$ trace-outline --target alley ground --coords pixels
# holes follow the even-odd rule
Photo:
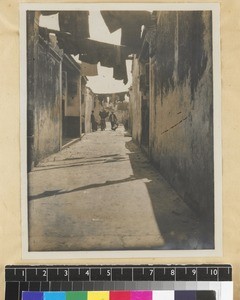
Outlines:
[[[198,219],[182,200],[161,176],[159,172],[151,166],[148,160],[125,132],[123,127],[119,127],[116,132],[111,131],[108,123],[107,130],[103,132],[99,131],[87,134],[79,141],[58,153],[51,156],[40,163],[29,175],[29,241],[30,251],[110,250],[157,249],[199,249],[204,248]]]

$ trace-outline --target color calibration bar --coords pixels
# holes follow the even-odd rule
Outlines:
[[[38,292],[43,295],[47,292],[60,292],[99,291],[161,291],[161,292],[170,291],[174,294],[174,291],[216,291],[216,300],[233,300],[232,266],[228,265],[134,265],[127,265],[93,266],[87,265],[81,266],[71,265],[50,265],[52,266],[37,265],[27,266],[15,265],[13,266],[6,266],[5,271],[5,300],[21,300],[23,292]]]
[[[22,292],[22,300],[216,300],[216,291],[87,291],[81,291],[77,292]]]

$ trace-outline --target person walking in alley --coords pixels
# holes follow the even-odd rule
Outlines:
[[[110,115],[109,120],[111,123],[111,129],[115,131],[118,127],[117,118],[113,111],[112,111]]]
[[[101,125],[101,129],[102,131],[106,129],[106,118],[108,117],[109,113],[110,112],[106,112],[104,108],[103,110],[99,112],[99,115],[101,119],[100,123]]]
[[[97,131],[97,123],[94,115],[94,111],[92,111],[91,116],[92,131],[92,132]]]

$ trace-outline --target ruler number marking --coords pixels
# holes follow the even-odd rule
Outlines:
[[[218,269],[211,269],[210,271],[210,275],[217,276],[218,274]]]

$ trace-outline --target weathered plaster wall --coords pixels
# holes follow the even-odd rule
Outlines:
[[[91,90],[90,88],[86,87],[85,92],[85,132],[88,133],[92,131],[91,118],[91,113],[93,109],[94,111],[94,95]]]
[[[27,73],[27,168],[29,172],[34,164],[34,113],[35,99],[36,87],[35,82],[37,75],[37,60],[33,59],[37,56],[37,47],[34,46],[38,44],[39,36],[39,29],[38,24],[39,20],[40,12],[27,11],[27,16]]]
[[[133,79],[132,88],[129,92],[130,94],[130,106],[129,104],[130,112],[131,133],[132,133],[133,140],[140,144],[141,142],[141,127],[142,129],[141,122],[142,122],[141,117],[141,94],[139,85],[140,67],[138,60],[136,57],[134,57],[132,67],[132,75]]]
[[[213,108],[212,63],[211,16],[211,12],[158,12],[158,18],[156,44],[156,55],[151,59],[150,76],[150,156],[165,177],[190,206],[198,213],[210,217],[213,213],[213,196],[214,192],[213,173]]]
[[[80,110],[80,75],[72,73],[73,72],[68,71],[68,94],[66,106],[66,116],[77,117],[79,118]]]
[[[117,103],[115,110],[115,114],[117,117],[119,123],[124,124],[127,122],[128,122],[129,118],[129,102],[127,101],[123,101],[125,102],[121,102]]]
[[[50,154],[60,150],[61,144],[61,100],[61,58],[44,40],[40,40],[38,47],[37,61],[38,60],[37,78],[35,82],[36,86],[34,114],[34,162],[37,163],[41,159],[49,155]]]

